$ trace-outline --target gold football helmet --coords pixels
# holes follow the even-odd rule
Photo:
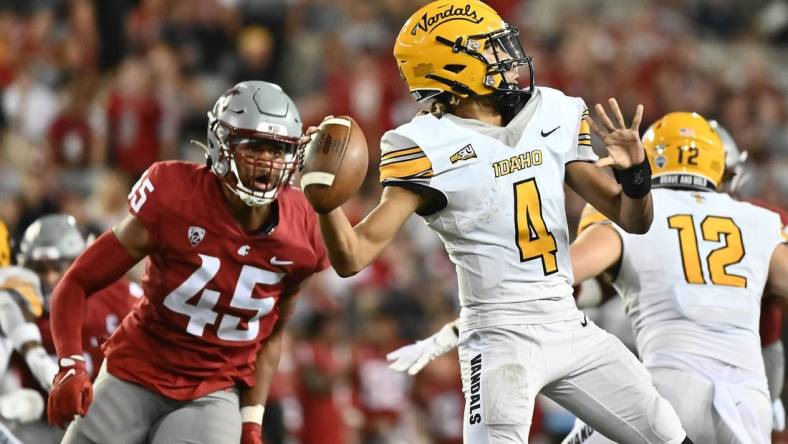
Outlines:
[[[534,88],[534,71],[531,57],[526,55],[518,39],[518,30],[508,24],[489,6],[477,0],[440,0],[429,3],[414,13],[404,24],[397,38],[393,52],[400,72],[408,86],[411,94],[419,101],[427,100],[443,92],[448,92],[460,97],[488,95],[494,93],[532,93]],[[528,66],[531,86],[528,90],[521,90],[516,82],[506,78],[506,73],[522,66]]]
[[[655,185],[677,186],[698,189],[717,189],[721,182],[725,166],[725,153],[720,135],[705,118],[696,113],[674,112],[666,115],[649,127],[642,140],[650,164]]]

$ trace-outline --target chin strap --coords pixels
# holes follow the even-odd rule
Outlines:
[[[492,94],[496,100],[497,107],[503,119],[505,124],[507,124],[521,111],[530,100],[533,94],[527,91],[519,90],[517,91],[508,92],[498,91]]]

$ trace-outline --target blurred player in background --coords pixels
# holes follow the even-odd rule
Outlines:
[[[41,332],[44,346],[48,353],[55,355],[55,349],[50,326],[50,301],[52,291],[73,262],[85,249],[86,243],[73,217],[67,214],[55,214],[45,216],[37,220],[26,229],[20,244],[20,252],[17,263],[35,272],[41,280],[44,299],[44,311],[37,321],[38,328]],[[92,380],[96,378],[103,359],[101,344],[116,329],[120,322],[131,310],[142,294],[142,290],[140,286],[124,278],[121,278],[92,295],[86,302],[85,320],[82,328],[83,351],[86,368]]]
[[[736,201],[727,194],[714,192],[722,183],[725,164],[725,151],[719,134],[706,120],[696,114],[672,112],[655,123],[644,135],[644,143],[655,173],[655,223],[645,237],[630,236],[589,210],[580,225],[584,229],[574,244],[575,270],[579,278],[597,275],[613,267],[613,285],[622,296],[634,327],[637,349],[661,393],[674,405],[690,437],[699,442],[717,442],[770,443],[772,411],[763,361],[760,351],[759,322],[764,287],[780,297],[788,297],[788,249],[781,234],[782,224],[779,215],[759,207]],[[648,248],[652,250],[650,257],[644,258],[630,253]],[[594,433],[588,442],[610,442],[597,437]]]
[[[760,352],[759,324],[761,297],[765,287],[780,297],[788,297],[788,250],[781,235],[782,224],[778,215],[768,210],[734,200],[728,194],[715,192],[722,183],[726,152],[716,129],[698,114],[670,113],[654,124],[645,134],[644,141],[656,183],[654,193],[655,222],[645,236],[630,236],[591,207],[587,207],[580,224],[578,237],[572,245],[573,272],[578,282],[608,272],[614,286],[625,302],[626,311],[634,326],[637,349],[659,390],[675,407],[690,438],[698,442],[731,443],[770,443],[772,410],[764,367]],[[428,339],[391,354],[396,369],[418,372],[423,364],[448,348],[452,340],[445,328]],[[612,442],[579,421],[564,444]]]
[[[32,271],[40,279],[43,295],[41,306],[42,310],[35,322],[43,348],[40,360],[48,369],[44,380],[40,377],[35,378],[37,384],[30,384],[29,378],[24,381],[28,387],[48,392],[57,371],[57,365],[50,356],[55,354],[49,319],[49,302],[52,291],[71,264],[85,248],[86,242],[77,226],[74,218],[67,214],[52,214],[37,219],[24,232],[19,248],[17,263],[26,270]],[[136,284],[122,278],[93,295],[86,303],[86,317],[82,332],[85,365],[92,381],[95,377],[103,360],[101,344],[115,329],[137,301],[142,292],[141,288]],[[23,427],[16,431],[22,441],[39,442],[59,441],[62,436],[62,432],[42,422]],[[36,377],[36,368],[28,361],[28,367]]]
[[[301,120],[292,100],[275,84],[248,80],[223,93],[209,113],[207,166],[177,161],[154,163],[129,193],[129,215],[109,232],[102,235],[74,263],[54,291],[52,301],[52,329],[60,366],[48,402],[49,421],[61,427],[77,415],[64,437],[64,443],[103,442],[163,442],[186,441],[198,443],[260,443],[264,404],[280,357],[282,326],[291,313],[294,298],[305,279],[328,265],[317,231],[316,219],[301,192],[288,186],[297,161],[297,143],[302,133]],[[93,389],[82,355],[81,326],[86,297],[116,280],[146,255],[148,259],[143,283],[144,297],[102,348],[107,357]]]
[[[11,250],[7,227],[0,219],[0,376],[4,390],[0,394],[0,417],[4,421],[10,421],[12,426],[31,422],[40,418],[44,408],[43,398],[37,391],[21,387],[18,381],[11,378],[7,371],[12,354],[16,351],[23,357],[23,361],[39,384],[48,389],[57,370],[56,365],[43,348],[41,335],[35,323],[36,319],[42,315],[44,302],[39,277],[32,271],[10,264]],[[4,438],[9,442],[18,442],[8,429],[0,424],[0,439]]]
[[[542,392],[619,441],[630,443],[680,443],[686,439],[676,414],[651,384],[647,371],[618,340],[586,320],[574,303],[565,209],[564,182],[628,231],[646,233],[652,218],[649,167],[637,132],[643,109],[639,106],[631,126],[627,126],[615,100],[610,99],[615,125],[600,104],[596,110],[605,128],[591,124],[584,102],[553,89],[534,86],[533,64],[518,40],[518,31],[505,23],[495,11],[480,1],[437,1],[417,10],[401,29],[394,50],[397,66],[417,101],[432,100],[431,111],[382,136],[380,174],[384,189],[379,205],[354,228],[340,209],[319,216],[331,262],[340,275],[353,275],[369,264],[393,238],[413,212],[419,214],[440,236],[457,271],[462,309],[459,323],[461,368],[466,399],[464,441],[470,443],[528,442],[536,394]],[[602,137],[610,156],[598,162],[591,148],[589,124]],[[529,88],[520,89],[518,69],[528,67]],[[604,173],[600,166],[612,166],[621,186]]]

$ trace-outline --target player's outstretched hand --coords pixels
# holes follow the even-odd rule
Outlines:
[[[456,347],[458,343],[458,337],[455,331],[454,321],[445,325],[437,332],[428,338],[400,348],[386,355],[390,369],[400,372],[406,371],[411,375],[415,375],[434,359]]]
[[[640,140],[639,129],[643,113],[643,105],[638,105],[631,125],[628,128],[615,98],[610,98],[608,102],[615,120],[614,124],[601,104],[596,104],[595,109],[597,116],[602,123],[603,127],[598,126],[590,116],[586,116],[585,118],[593,132],[604,142],[609,155],[595,163],[599,167],[609,166],[619,169],[625,169],[631,166],[639,164],[643,161],[645,154],[644,148]]]
[[[59,370],[53,381],[52,389],[49,394],[47,409],[49,423],[56,426],[63,428],[78,415],[85,416],[92,401],[92,385],[82,356],[75,355],[68,357],[59,358]]]

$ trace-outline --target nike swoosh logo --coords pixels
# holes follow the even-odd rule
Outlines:
[[[560,125],[553,129],[547,132],[546,133],[543,129],[541,132],[541,136],[543,137],[547,137],[561,127],[560,126]]]
[[[588,324],[587,316],[585,314],[584,316],[584,320],[580,322],[580,323],[582,327],[586,327]]]
[[[273,265],[282,266],[287,265],[291,265],[295,262],[291,261],[283,260],[279,260],[275,257],[271,258],[270,263]]]
[[[59,382],[61,383],[71,377],[76,375],[76,373],[75,369],[72,368],[67,371],[60,380]]]

